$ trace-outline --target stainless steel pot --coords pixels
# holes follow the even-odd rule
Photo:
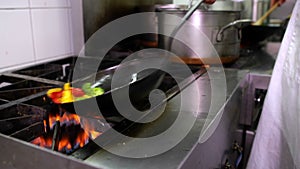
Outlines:
[[[192,46],[196,46],[200,44],[203,39],[203,36],[199,36],[199,30],[203,32],[207,37],[210,41],[216,50],[223,64],[224,63],[229,63],[235,61],[239,56],[240,42],[241,38],[240,29],[245,23],[251,23],[251,20],[240,20],[241,11],[208,10],[198,8],[193,14],[188,21],[198,29],[193,29],[185,34],[186,40],[191,42]],[[190,64],[202,64],[202,61],[194,53],[190,48],[190,46],[187,46],[175,40],[172,45],[171,51],[177,55],[181,57],[181,59]],[[157,11],[182,17],[186,14],[188,10],[187,6],[183,5],[163,5],[159,6],[155,6]],[[169,32],[177,23],[172,22],[172,20],[169,20],[167,15],[158,15],[158,26],[159,32]],[[160,35],[158,39],[159,43],[159,47],[167,49],[169,41],[169,37],[163,36]],[[200,56],[202,59],[206,59],[206,63],[214,63],[216,56]],[[212,49],[202,48],[206,50],[210,50]]]

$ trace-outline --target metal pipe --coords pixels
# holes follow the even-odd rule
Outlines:
[[[55,126],[52,142],[52,148],[50,148],[54,151],[58,151],[60,138],[59,139],[60,129],[60,122],[58,119],[55,124]]]

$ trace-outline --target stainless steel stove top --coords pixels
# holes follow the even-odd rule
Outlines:
[[[222,107],[216,108],[217,112],[223,111],[223,115],[220,118],[219,125],[206,129],[210,136],[204,143],[198,143],[199,136],[205,124],[209,110],[211,97],[210,92],[211,88],[210,81],[219,79],[212,79],[198,66],[193,67],[192,69],[201,71],[194,71],[197,80],[188,81],[190,77],[185,80],[187,91],[189,88],[189,84],[196,84],[202,93],[200,98],[201,106],[197,112],[187,112],[187,114],[193,114],[196,118],[195,123],[186,137],[170,150],[162,154],[152,157],[148,157],[145,153],[145,158],[139,159],[121,157],[113,154],[103,149],[92,141],[84,147],[75,151],[72,155],[67,155],[44,148],[39,147],[28,142],[40,133],[44,126],[39,118],[43,119],[43,115],[45,111],[49,110],[49,102],[45,103],[44,99],[46,91],[50,88],[61,86],[67,81],[68,69],[63,69],[74,62],[74,56],[66,59],[13,72],[4,73],[1,75],[0,102],[0,126],[2,121],[5,125],[7,119],[17,120],[21,119],[26,122],[22,116],[26,115],[29,113],[19,114],[22,109],[30,110],[34,109],[37,114],[37,121],[31,121],[17,129],[1,129],[0,142],[3,146],[0,152],[5,155],[0,156],[0,168],[8,169],[13,168],[49,168],[116,168],[207,168],[211,167],[220,168],[226,163],[226,159],[232,160],[237,157],[224,153],[231,148],[232,144],[236,141],[242,144],[242,138],[239,131],[243,130],[240,126],[241,99],[244,86],[243,83],[246,75],[256,70],[255,66],[247,67],[251,69],[244,69],[243,66],[238,67],[242,60],[225,69],[227,84],[227,98]],[[167,77],[162,86],[172,97],[168,100],[166,109],[162,117],[152,123],[146,124],[128,123],[122,118],[116,118],[109,119],[117,124],[121,122],[125,127],[128,135],[135,135],[135,137],[144,137],[156,135],[165,130],[173,123],[177,116],[177,114],[172,113],[177,109],[180,102],[180,93],[170,90],[175,84]],[[120,145],[127,144],[122,140],[116,139],[111,141],[114,145]],[[103,67],[110,67],[116,63],[109,61]],[[269,67],[264,67],[263,73],[270,71]],[[209,117],[213,121],[217,116]],[[272,64],[272,61],[266,59],[268,63]],[[255,56],[255,60],[259,57]],[[32,117],[31,113],[28,117]],[[14,122],[10,124],[18,124]],[[122,150],[122,146],[118,147]]]

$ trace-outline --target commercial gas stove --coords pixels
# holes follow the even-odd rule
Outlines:
[[[0,143],[2,147],[0,151],[0,168],[6,169],[41,168],[83,168],[88,169],[101,168],[105,169],[120,168],[211,168],[243,167],[242,148],[245,144],[245,128],[243,116],[246,114],[243,109],[247,103],[243,103],[242,98],[249,80],[251,71],[226,68],[227,91],[226,100],[221,107],[216,107],[215,117],[208,117],[210,107],[211,93],[211,81],[219,81],[218,76],[211,78],[206,72],[206,68],[198,65],[189,65],[193,75],[188,77],[182,77],[182,83],[187,91],[192,84],[198,85],[201,93],[200,101],[201,105],[197,112],[192,112],[196,118],[195,123],[184,139],[170,150],[156,156],[140,158],[129,158],[118,156],[107,151],[93,141],[95,137],[99,138],[113,128],[127,135],[141,138],[155,135],[169,128],[178,115],[174,111],[178,109],[181,94],[175,81],[167,74],[158,88],[165,92],[168,98],[165,110],[161,117],[153,122],[144,124],[132,122],[121,116],[102,117],[106,120],[103,124],[103,132],[99,133],[83,128],[80,124],[85,118],[71,112],[62,111],[59,107],[47,98],[46,93],[48,89],[63,86],[68,80],[73,65],[78,57],[69,57],[63,59],[10,72],[6,72],[0,75]],[[198,141],[201,132],[205,125],[208,118],[219,121],[215,127],[207,127],[206,132],[208,136],[204,143]],[[105,69],[118,64],[122,61],[115,58],[110,60],[105,60],[98,69]],[[111,146],[119,146],[121,150],[123,145],[127,145],[126,141],[114,138],[109,141]],[[83,62],[78,78],[87,76],[88,66]],[[218,72],[219,68],[209,67],[212,71]],[[86,57],[87,63],[96,58]],[[58,114],[60,118],[60,123],[56,123]],[[174,70],[180,71],[175,64]],[[223,112],[219,117],[218,112]]]

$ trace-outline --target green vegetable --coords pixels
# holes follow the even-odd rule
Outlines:
[[[82,87],[82,90],[88,95],[92,95],[92,92],[91,83],[84,83]]]
[[[85,93],[86,95],[91,96],[96,96],[101,95],[105,92],[104,91],[103,89],[99,87],[93,88],[91,87],[91,83],[84,83],[82,87],[82,89]]]
[[[93,96],[95,96],[101,95],[105,92],[104,91],[102,88],[98,87],[94,88],[93,89],[93,94],[92,92]]]

